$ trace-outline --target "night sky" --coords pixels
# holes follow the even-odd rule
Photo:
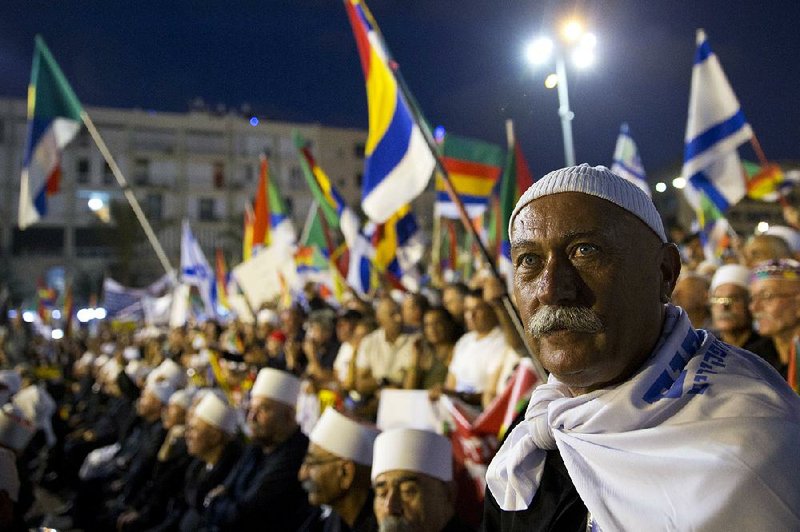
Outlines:
[[[800,72],[800,1],[741,1],[615,0],[591,2],[451,0],[374,0],[368,3],[408,84],[430,122],[454,133],[505,144],[505,119],[514,119],[519,140],[536,176],[563,165],[563,151],[556,91],[544,88],[543,79],[553,68],[532,69],[524,60],[523,47],[532,36],[553,27],[565,6],[582,12],[598,37],[597,64],[588,71],[568,70],[577,160],[609,165],[620,123],[627,120],[650,175],[678,166],[682,155],[696,27],[704,27],[752,126],[770,159],[798,159]],[[35,34],[41,32],[83,104],[185,112],[189,101],[198,96],[214,108],[220,103],[236,108],[247,102],[261,119],[289,120],[367,129],[367,114],[364,83],[349,22],[341,1],[157,1],[3,0],[0,10],[0,96],[25,98]]]

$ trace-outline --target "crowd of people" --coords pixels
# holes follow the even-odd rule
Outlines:
[[[776,370],[758,366],[758,374],[785,381],[798,392],[797,360],[800,326],[800,233],[791,227],[774,228],[729,250],[722,265],[699,260],[692,236],[682,241],[680,264],[660,255],[660,267],[652,260],[652,279],[662,276],[654,306],[643,308],[635,301],[649,298],[650,276],[637,286],[633,276],[608,282],[621,292],[615,300],[600,301],[591,274],[600,278],[620,260],[618,254],[591,266],[592,274],[563,269],[599,254],[598,244],[580,244],[561,254],[557,223],[538,241],[539,219],[518,217],[516,234],[535,234],[515,252],[515,296],[527,330],[523,341],[503,309],[504,284],[487,274],[416,293],[381,292],[368,302],[352,295],[336,307],[312,290],[286,308],[264,306],[251,321],[189,323],[170,329],[103,322],[96,331],[81,330],[58,341],[35,335],[18,314],[3,327],[0,348],[0,529],[25,530],[30,526],[93,530],[327,530],[470,530],[478,527],[457,500],[450,439],[432,430],[399,427],[380,431],[375,424],[383,389],[427,390],[432,401],[446,394],[478,409],[487,407],[504,389],[530,344],[552,376],[538,391],[566,383],[565,395],[575,399],[600,388],[619,385],[641,366],[643,360],[605,359],[591,382],[570,382],[572,354],[554,355],[554,329],[637,338],[655,330],[644,341],[648,355],[661,328],[687,317],[687,330],[707,329],[727,344],[754,352]],[[558,518],[578,528],[606,518],[576,478],[568,440],[554,436],[562,457],[552,458],[555,447],[529,446],[519,431],[531,417],[531,408],[510,435],[488,473],[486,530],[513,530],[530,524],[527,518],[508,521],[502,512],[533,509],[552,485],[548,471],[567,471],[576,483],[560,491],[552,510],[568,505]],[[646,223],[626,243],[640,262],[632,267],[649,272],[649,239],[660,225],[628,204],[579,187],[538,193],[516,210],[580,192],[620,206]],[[606,304],[628,329],[613,330],[607,319],[595,330],[585,315],[540,317],[528,303],[532,297],[542,304],[592,307]],[[548,449],[546,462],[505,465],[510,445],[533,449]],[[569,222],[592,214],[564,202],[546,212],[582,213]],[[529,483],[508,481],[523,468],[540,471]],[[701,395],[709,382],[701,375],[684,385]],[[630,345],[614,337],[607,340],[623,353]],[[675,376],[652,400],[673,392]],[[61,503],[56,508],[36,500],[44,495]],[[653,307],[662,314],[651,320]]]

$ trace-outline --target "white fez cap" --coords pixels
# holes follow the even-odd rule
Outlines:
[[[207,393],[195,408],[194,413],[198,418],[230,435],[234,435],[237,430],[237,420],[235,411],[217,395],[213,393]]]
[[[789,227],[780,225],[771,226],[764,234],[777,237],[784,240],[792,253],[797,253],[800,249],[800,232],[797,231]]]
[[[251,390],[252,397],[263,397],[279,401],[292,407],[296,407],[298,397],[300,389],[300,380],[290,373],[270,368],[263,368],[259,372]]]
[[[194,395],[193,390],[182,389],[174,392],[170,397],[168,403],[170,405],[177,405],[187,411],[191,403]]]
[[[667,239],[661,218],[651,198],[637,186],[612,172],[604,166],[592,167],[585,163],[580,165],[560,169],[549,173],[537,181],[526,190],[517,203],[509,220],[508,231],[510,235],[514,219],[521,209],[534,200],[542,197],[565,192],[578,192],[598,197],[613,203],[636,216],[644,223],[665,243]]]
[[[17,502],[20,488],[20,482],[16,466],[16,460],[15,456],[10,450],[6,449],[0,448],[0,491],[5,490],[12,501]]]
[[[170,398],[175,391],[175,387],[170,381],[151,381],[145,385],[143,393],[149,393],[155,396],[165,407],[168,403]]]
[[[324,412],[314,427],[309,437],[310,441],[329,452],[339,457],[367,466],[372,464],[374,441],[381,431],[377,429],[358,422],[329,407]]]
[[[714,292],[718,287],[724,284],[733,284],[747,289],[749,287],[750,275],[750,269],[744,266],[737,264],[727,264],[719,267],[712,278],[710,288],[710,292]]]
[[[395,470],[406,470],[425,474],[443,481],[448,482],[452,480],[452,449],[450,441],[443,436],[429,431],[406,428],[398,428],[383,432],[375,439],[371,477],[373,481],[382,473]]]

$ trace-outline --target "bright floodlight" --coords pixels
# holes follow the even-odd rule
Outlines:
[[[596,47],[597,43],[597,38],[595,34],[588,32],[581,37],[580,42],[580,46],[585,47],[592,49]]]
[[[88,200],[88,207],[93,211],[97,211],[103,208],[104,204],[103,200],[101,198],[97,197],[93,197]]]
[[[28,322],[26,323],[31,323],[33,322],[35,318],[35,314],[31,311],[24,311],[23,314],[23,321]]]
[[[82,323],[86,323],[91,320],[94,316],[94,311],[89,308],[83,308],[78,310],[76,315],[78,320]]]
[[[547,37],[539,37],[529,44],[526,50],[526,56],[528,61],[532,64],[537,65],[542,64],[550,58],[554,48],[554,44],[552,40]]]
[[[573,51],[572,56],[572,60],[575,67],[580,69],[589,67],[594,63],[595,57],[594,50],[590,48],[586,47],[580,46]]]
[[[686,184],[686,179],[682,177],[676,177],[672,182],[672,186],[677,189],[681,189],[685,188]]]
[[[63,330],[59,329],[53,329],[51,333],[51,338],[55,340],[61,339],[65,336]]]
[[[106,318],[107,314],[107,312],[105,308],[101,307],[97,307],[95,310],[94,317],[99,320],[102,320]]]
[[[564,38],[567,42],[574,42],[578,40],[582,35],[584,30],[583,25],[580,21],[575,19],[567,20],[562,29],[562,34]]]
[[[61,311],[57,309],[54,309],[51,313],[51,317],[54,319],[61,319]]]
[[[757,232],[760,233],[764,233],[769,230],[770,226],[768,222],[762,221],[757,224]]]
[[[558,78],[557,74],[553,73],[550,73],[546,78],[544,82],[545,87],[549,89],[552,89],[556,87],[558,83]]]
[[[655,188],[657,192],[662,193],[666,191],[667,187],[667,185],[666,184],[662,182],[658,182],[655,186]]]

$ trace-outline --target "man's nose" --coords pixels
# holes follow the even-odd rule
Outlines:
[[[554,254],[548,258],[537,281],[537,299],[541,305],[560,305],[574,303],[580,292],[580,288],[583,282],[579,274],[567,256]]]
[[[392,515],[399,516],[403,514],[402,502],[399,489],[390,488],[385,499],[385,508],[388,515]]]

